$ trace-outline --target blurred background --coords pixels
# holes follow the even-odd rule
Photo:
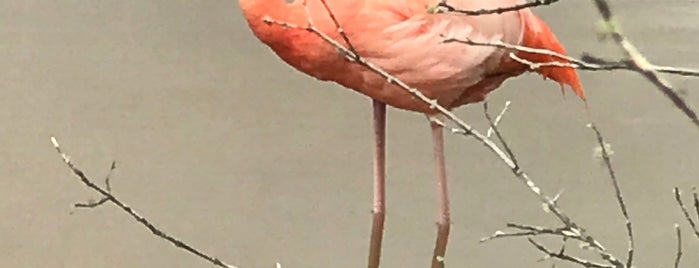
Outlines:
[[[273,267],[276,261],[287,267],[364,267],[371,220],[372,129],[370,100],[330,83],[317,82],[286,66],[252,36],[235,1],[155,0],[151,1],[1,0],[0,5],[0,228],[0,267],[208,267],[212,266],[157,238],[111,204],[94,210],[75,210],[72,203],[100,198],[72,176],[50,144],[49,137],[55,135],[78,166],[100,182],[113,159],[118,163],[112,182],[114,193],[161,228],[201,249],[241,267]],[[674,223],[680,223],[685,233],[685,268],[699,265],[698,240],[692,237],[672,198],[673,185],[688,191],[699,184],[699,131],[666,99],[637,73],[621,72],[582,72],[582,79],[588,93],[591,113],[614,150],[614,161],[637,233],[637,263],[639,267],[670,267],[675,255]],[[525,170],[551,195],[563,190],[560,205],[619,257],[626,255],[625,229],[605,169],[593,155],[596,144],[583,104],[570,92],[562,96],[558,86],[531,74],[510,81],[488,98],[494,111],[510,100],[514,101],[501,126]],[[479,245],[478,240],[511,222],[553,225],[558,223],[494,155],[473,140],[447,135],[447,156],[454,223],[446,262],[453,267],[548,267],[553,262],[536,263],[542,256],[524,240],[499,240]],[[432,251],[436,213],[429,128],[423,115],[390,109],[388,120],[388,207],[383,260],[384,267],[426,267]],[[699,3],[691,0],[655,1],[619,0],[612,3],[624,31],[654,63],[699,68]],[[591,1],[564,1],[551,7],[536,9],[574,56],[584,51],[611,57],[622,55],[613,45],[597,42],[595,29],[599,17]],[[699,108],[699,79],[668,77],[675,87],[686,90],[688,103]],[[479,104],[459,109],[458,115],[482,130],[487,126]]]

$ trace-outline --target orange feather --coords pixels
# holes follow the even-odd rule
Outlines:
[[[565,54],[564,48],[546,25],[528,10],[481,16],[468,16],[457,14],[432,14],[426,8],[435,1],[421,0],[400,0],[390,1],[368,0],[326,0],[351,42],[361,56],[410,85],[419,89],[430,98],[437,99],[438,103],[448,109],[483,100],[489,92],[497,88],[507,79],[528,71],[528,67],[509,58],[509,50],[483,46],[472,46],[456,43],[443,43],[444,37],[466,38],[480,42],[501,41],[507,43],[546,49]],[[320,80],[333,81],[389,105],[402,109],[432,114],[436,111],[404,90],[388,82],[384,78],[357,64],[348,61],[332,46],[314,34],[303,29],[286,28],[276,24],[264,23],[264,18],[303,26],[307,26],[308,17],[299,0],[289,4],[284,0],[240,0],[241,6],[254,34],[283,60],[297,69]],[[585,95],[575,70],[570,68],[543,67],[535,71],[545,77],[569,86],[584,100]],[[342,40],[335,25],[319,0],[308,0],[308,10],[315,26],[338,41]],[[492,8],[517,4],[522,0],[454,0],[449,3],[463,9]],[[545,55],[517,52],[520,57],[535,62],[549,62],[557,59]]]

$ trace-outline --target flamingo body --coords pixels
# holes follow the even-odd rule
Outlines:
[[[480,42],[501,41],[507,43],[547,49],[565,54],[564,49],[546,25],[528,10],[481,16],[468,16],[450,13],[430,13],[427,6],[435,5],[438,1],[420,0],[325,0],[345,31],[348,38],[359,55],[427,95],[446,108],[451,109],[464,104],[480,101],[509,77],[517,76],[528,70],[526,66],[510,59],[506,50],[485,46],[474,46],[458,43],[444,43],[445,36]],[[386,79],[366,68],[346,60],[338,50],[312,32],[265,23],[265,19],[305,26],[308,22],[308,16],[300,1],[288,2],[284,0],[240,0],[240,4],[253,33],[283,60],[297,69],[320,80],[333,81],[394,107],[431,114],[436,111],[404,90],[390,83]],[[335,25],[320,1],[309,0],[307,4],[311,20],[318,29],[337,40],[342,40]],[[571,87],[580,97],[584,98],[584,92],[574,70],[567,68],[546,67],[536,70],[545,77]],[[487,9],[520,4],[521,0],[460,0],[448,2],[453,6],[465,10]],[[550,56],[518,53],[521,57],[534,62],[555,61]]]
[[[447,109],[484,100],[487,94],[498,87],[507,79],[529,71],[530,67],[512,59],[510,53],[515,52],[518,57],[534,63],[560,61],[547,55],[510,51],[490,46],[476,46],[453,42],[445,43],[446,38],[468,39],[479,43],[500,41],[505,43],[550,50],[562,54],[566,53],[547,25],[528,10],[481,16],[468,16],[451,13],[435,13],[430,11],[440,0],[324,0],[343,29],[351,45],[360,56],[431,98]],[[307,6],[303,5],[304,0],[238,0],[254,34],[284,61],[302,72],[321,80],[332,81],[359,92],[373,99],[374,139],[375,143],[374,164],[374,194],[372,227],[367,268],[379,268],[385,211],[385,154],[386,105],[427,114],[431,118],[437,114],[436,110],[378,74],[359,64],[347,60],[338,49],[321,38],[316,33],[305,30],[310,20],[316,29],[348,47],[321,0],[306,0]],[[437,236],[431,262],[431,268],[443,268],[451,221],[444,153],[443,128],[437,121],[430,121],[432,136],[439,212],[437,223]],[[543,76],[570,88],[584,100],[585,95],[575,69],[559,67],[542,67],[534,70]],[[525,0],[450,0],[449,4],[459,9],[470,10],[491,9],[522,4]],[[283,27],[282,23],[300,27]]]

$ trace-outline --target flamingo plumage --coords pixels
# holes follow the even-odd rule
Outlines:
[[[274,21],[305,26],[311,20],[315,28],[336,40],[344,40],[335,22],[342,26],[345,36],[357,54],[409,85],[416,88],[445,108],[450,109],[484,100],[488,93],[496,89],[507,79],[531,70],[572,90],[584,100],[585,94],[575,69],[550,66],[533,69],[509,56],[510,52],[530,62],[552,62],[561,60],[549,55],[512,51],[491,46],[475,46],[454,42],[444,43],[445,38],[466,39],[483,43],[498,42],[548,50],[565,55],[566,51],[548,26],[528,9],[489,15],[469,16],[453,13],[433,12],[440,0],[325,0],[328,10],[320,0],[238,0],[253,34],[285,62],[300,71],[319,80],[332,81],[370,97],[373,101],[373,114],[375,135],[373,220],[368,267],[374,268],[379,266],[385,211],[385,120],[386,105],[405,110],[423,113],[434,119],[439,113],[431,106],[373,71],[347,59],[338,49],[314,33],[301,28],[285,27],[268,21]],[[439,206],[438,233],[431,267],[442,267],[450,228],[450,216],[442,126],[434,120],[430,120],[432,135]],[[448,5],[465,10],[491,9],[522,4],[524,0],[450,0]]]

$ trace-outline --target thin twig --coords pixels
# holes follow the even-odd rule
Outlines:
[[[224,262],[217,258],[202,252],[179,239],[172,236],[166,233],[154,225],[144,217],[140,215],[132,208],[123,202],[110,192],[94,183],[84,172],[75,166],[68,155],[63,152],[56,138],[51,136],[51,142],[55,149],[59,154],[64,162],[70,169],[74,175],[80,179],[80,181],[88,187],[104,196],[109,201],[117,206],[149,230],[155,235],[170,242],[175,246],[199,257],[217,266],[225,268],[237,268],[237,266],[231,265]]]
[[[449,5],[447,0],[443,0],[436,6],[443,9],[442,13],[443,12],[450,12],[457,13],[469,16],[476,16],[494,14],[503,14],[501,13],[516,11],[533,7],[543,6],[550,5],[559,1],[560,0],[536,0],[522,4],[507,7],[503,7],[491,9],[467,10],[459,9],[451,5]]]
[[[86,202],[82,202],[76,203],[74,205],[75,208],[95,208],[104,204],[108,201],[109,201],[109,198],[105,197],[103,197],[97,201],[90,200]]]
[[[504,106],[500,113],[497,115],[493,123],[493,125],[497,126],[500,122],[508,110],[510,105],[511,105],[511,101],[506,101]],[[490,126],[486,133],[486,137],[489,138],[492,136],[493,132],[493,128],[491,127]]]
[[[513,223],[507,223],[506,227],[511,228],[533,231],[541,233],[547,233],[549,229],[539,226],[525,224]],[[559,231],[554,231],[551,233],[556,233]],[[560,230],[564,230],[562,229],[557,229]]]
[[[634,70],[631,61],[627,59],[617,60],[609,60],[603,59],[599,57],[591,55],[588,53],[582,53],[580,60],[589,64],[592,66],[595,64],[600,66],[599,70]],[[652,65],[651,69],[661,73],[664,73],[682,76],[690,76],[699,77],[699,70],[687,68],[667,66]]]
[[[675,199],[685,218],[689,224],[693,231],[696,237],[699,239],[699,230],[698,230],[695,222],[690,215],[682,199],[680,190],[676,187],[673,188],[673,194],[674,192]]]
[[[678,224],[675,224],[676,235],[677,239],[677,248],[676,255],[674,263],[674,268],[679,268],[682,255],[683,255],[682,248],[682,239],[680,227]]]
[[[95,208],[104,204],[110,199],[106,197],[102,197],[100,200],[96,201],[90,201],[83,203],[76,203],[75,202],[74,207],[79,208]],[[113,172],[116,168],[116,161],[113,161],[111,165],[107,175],[106,174],[105,183],[106,191],[110,193],[111,193],[111,188],[110,179],[113,173]]]
[[[511,232],[507,233],[499,230],[495,232],[490,236],[481,238],[479,241],[481,243],[487,242],[491,240],[502,238],[517,237],[527,237],[539,235],[541,234],[533,231],[523,232]]]
[[[563,237],[561,238],[566,239],[572,239],[586,243],[579,235],[579,233],[570,230],[566,228],[547,228],[539,226],[526,225],[522,224],[508,223],[507,228],[518,229],[518,231],[510,232],[496,231],[490,236],[481,238],[480,241],[481,243],[496,239],[510,237],[522,237],[524,236],[529,237],[546,235]]]
[[[625,221],[625,225],[627,233],[628,243],[627,259],[626,266],[628,267],[632,267],[635,247],[634,244],[634,239],[632,223],[629,216],[626,204],[625,203],[618,180],[611,162],[611,158],[607,149],[607,145],[600,131],[594,123],[590,123],[589,126],[595,133],[597,138],[598,143],[601,149],[601,154],[608,171],[615,192],[615,196]]]
[[[567,254],[563,251],[557,252],[553,252],[531,238],[528,238],[528,241],[536,248],[542,252],[546,254],[546,256],[578,264],[584,267],[601,268],[614,268],[618,266],[609,265],[598,263],[572,256]]]
[[[108,173],[105,178],[105,186],[107,191],[110,192],[112,191],[110,180],[113,173],[116,168],[116,161],[112,161]]]
[[[699,197],[697,193],[696,187],[693,187],[692,189],[693,195],[692,193],[693,199],[693,200],[695,211],[697,218],[698,222],[699,220]]]
[[[443,42],[448,43],[454,42],[474,46],[483,46],[514,50],[514,51],[551,56],[562,61],[542,62],[535,63],[510,55],[511,58],[529,66],[532,71],[542,67],[558,67],[573,68],[588,71],[603,71],[622,70],[638,72],[637,68],[633,66],[632,62],[628,60],[614,62],[602,60],[588,54],[584,54],[582,58],[578,59],[546,49],[542,49],[506,43],[501,41],[483,42],[475,41],[468,38],[455,38],[444,36]],[[657,72],[683,76],[688,76],[699,77],[699,70],[694,69],[655,65],[649,64],[648,68]]]
[[[570,229],[565,227],[561,228],[547,228],[539,226],[520,224],[512,223],[508,223],[506,227],[517,229],[531,231],[536,233],[540,235],[554,235],[559,236],[565,238],[571,238],[582,242],[589,243],[583,239],[578,231],[574,229]],[[601,250],[607,250],[602,247]]]
[[[689,118],[696,127],[699,127],[699,119],[694,111],[665,79],[659,76],[658,72],[652,67],[654,67],[645,57],[625,36],[621,34],[613,19],[611,8],[606,0],[594,0],[606,26],[607,30],[606,34],[611,37],[618,46],[623,49],[629,61],[629,67],[642,75],[653,84],[679,109]]]
[[[326,11],[335,25],[337,31],[341,37],[345,42],[346,43],[349,50],[355,53],[357,52],[355,48],[349,39],[343,28],[340,24],[335,15],[331,10],[326,2],[326,0],[320,0],[322,3]],[[313,23],[310,20],[310,14],[306,8],[307,14],[309,18],[309,23]],[[303,6],[307,7],[305,0],[304,1]]]
[[[518,162],[513,152],[510,147],[507,143],[504,138],[501,134],[497,126],[497,125],[490,115],[488,109],[488,102],[484,100],[483,104],[484,114],[486,118],[490,125],[489,131],[490,130],[492,129],[498,139],[501,143],[502,147],[503,147],[516,166],[519,166]]]

